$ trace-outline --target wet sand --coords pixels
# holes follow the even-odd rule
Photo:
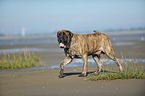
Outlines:
[[[59,69],[40,70],[30,71],[0,71],[0,96],[90,96],[120,96],[144,96],[145,94],[145,79],[136,79],[122,80],[102,81],[87,81],[86,82],[85,77],[78,77],[79,74],[81,74],[82,68],[77,67],[75,68],[65,68],[65,72],[66,76],[65,78],[58,78],[58,75]],[[141,58],[145,59],[145,54],[144,56],[145,50],[145,41],[137,40],[128,40],[123,42],[134,42],[134,45],[129,45],[113,46],[114,52],[115,50],[115,54],[118,58],[122,58],[120,52],[128,58],[129,58],[130,55],[134,55],[135,58]],[[59,50],[57,51],[39,52],[35,52],[36,55],[40,57],[42,61],[50,63],[60,62],[63,60],[64,56],[63,50]],[[8,45],[0,46],[0,49],[17,48],[21,48],[25,47],[29,48],[34,47],[44,48],[51,49],[58,49],[58,46],[56,42],[53,44],[34,44],[14,45]],[[95,70],[97,68],[89,67],[89,72],[91,72]],[[118,42],[120,41],[112,41],[112,43]],[[102,58],[106,58],[104,55]],[[124,37],[123,35],[122,38]]]
[[[145,92],[145,80],[137,79],[139,80],[133,79],[127,80],[123,80],[103,81],[86,81],[85,78],[78,77],[79,73],[80,75],[81,69],[79,68],[66,68],[65,73],[67,73],[67,75],[65,78],[61,78],[61,79],[57,77],[58,73],[59,70],[57,69],[44,70],[36,71],[15,72],[0,72],[0,96],[90,96],[88,95],[95,96],[140,96],[144,96]]]

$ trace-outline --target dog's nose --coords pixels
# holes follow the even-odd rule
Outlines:
[[[60,43],[59,46],[61,48],[66,48],[66,46],[62,43]]]

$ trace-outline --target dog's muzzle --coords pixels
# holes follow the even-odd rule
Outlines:
[[[62,43],[60,43],[59,46],[61,48],[67,48],[65,47],[67,46]]]

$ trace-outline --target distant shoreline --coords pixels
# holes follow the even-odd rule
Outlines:
[[[34,38],[32,39],[37,38],[55,38],[56,37],[56,33],[52,33],[54,34],[47,34],[33,35],[20,36],[19,34],[19,36],[17,35],[4,36],[0,36],[0,40],[14,39],[25,39]],[[127,31],[129,30],[124,31],[126,30],[122,31],[111,31],[113,32],[109,31],[101,32],[99,33],[104,33],[104,34],[112,36],[110,35],[130,35],[141,34],[145,34],[145,30],[135,30],[129,31],[131,30]],[[93,31],[92,32],[93,34]]]
[[[14,39],[25,39],[34,38],[32,39],[39,38],[52,38],[56,37],[56,34],[50,34],[42,35],[44,34],[40,35],[33,35],[19,36],[15,35],[11,36],[0,36],[0,40]]]
[[[104,32],[105,34],[110,35],[130,35],[141,34],[145,34],[145,30],[136,30],[132,31],[120,31],[108,32]]]

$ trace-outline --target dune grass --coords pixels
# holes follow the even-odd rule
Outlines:
[[[122,79],[145,79],[145,65],[141,65],[136,63],[135,65],[135,61],[136,59],[132,57],[132,59],[130,56],[131,63],[133,63],[128,65],[127,63],[126,56],[125,58],[122,54],[123,65],[122,63],[123,70],[124,68],[123,72],[120,72],[119,70],[115,70],[118,69],[118,68],[114,66],[110,66],[104,67],[102,71],[101,72],[97,74],[93,73],[88,75],[86,78],[86,80],[91,81],[105,80],[109,80]]]
[[[0,64],[0,69],[21,69],[26,68],[35,67],[36,64],[34,63],[38,63],[38,66],[42,66],[40,59],[36,56],[35,57],[34,53],[25,51],[25,52],[14,53],[10,54],[5,54],[4,50],[3,49],[3,54],[1,55]]]

